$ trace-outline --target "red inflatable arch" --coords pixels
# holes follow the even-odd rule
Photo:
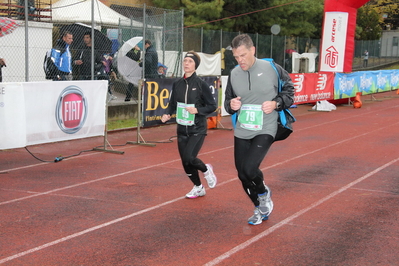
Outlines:
[[[320,71],[336,72],[352,72],[352,65],[354,49],[354,40],[355,34],[357,9],[369,1],[370,0],[325,0],[323,26],[322,41],[319,60],[320,61],[319,68]]]

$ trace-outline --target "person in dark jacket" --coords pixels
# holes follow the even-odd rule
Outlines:
[[[81,80],[91,80],[91,61],[92,45],[91,32],[89,31],[84,33],[83,40],[84,45],[78,50],[75,56],[74,60],[74,64],[77,65],[78,71],[79,72],[78,79]],[[98,74],[104,67],[103,60],[101,52],[94,50],[94,69],[95,79],[97,78]]]
[[[144,72],[145,78],[158,78],[158,55],[156,50],[153,46],[150,40],[145,40],[145,57],[144,55],[145,60],[145,64],[144,68],[145,68]],[[142,63],[140,65],[142,68]]]
[[[203,172],[209,187],[214,188],[217,182],[217,179],[210,164],[204,164],[197,156],[204,142],[205,137],[207,133],[207,120],[206,116],[215,111],[217,107],[208,84],[197,76],[195,71],[200,63],[200,57],[195,51],[189,51],[185,56],[183,62],[184,72],[184,76],[173,83],[171,95],[168,107],[160,120],[164,123],[171,119],[171,114],[176,113],[178,149],[185,172],[194,185],[191,191],[185,195],[188,198],[196,198],[206,195],[205,188],[202,186],[198,170]]]
[[[288,73],[280,66],[275,64],[283,84],[281,92],[278,92],[279,77],[269,61],[259,59],[255,57],[255,49],[252,39],[246,34],[240,34],[233,39],[231,45],[233,54],[239,65],[232,70],[229,76],[226,88],[224,106],[227,112],[231,114],[237,113],[238,119],[234,132],[234,159],[239,178],[245,192],[255,207],[253,216],[248,219],[248,224],[257,225],[268,219],[273,209],[273,202],[271,198],[271,189],[265,185],[263,173],[259,168],[274,140],[277,130],[278,111],[288,108],[294,103],[294,86]]]

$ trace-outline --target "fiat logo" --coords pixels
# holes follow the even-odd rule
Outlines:
[[[55,114],[57,123],[60,129],[64,132],[68,134],[73,134],[79,131],[83,126],[85,122],[87,115],[87,101],[81,89],[73,85],[64,89],[60,95],[56,106],[56,110]]]

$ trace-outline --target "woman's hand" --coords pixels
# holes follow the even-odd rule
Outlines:
[[[163,123],[164,123],[170,120],[171,116],[168,114],[164,114],[163,116],[162,114],[161,121]]]
[[[197,108],[193,107],[187,107],[185,108],[186,110],[187,111],[191,114],[197,114],[198,112]]]

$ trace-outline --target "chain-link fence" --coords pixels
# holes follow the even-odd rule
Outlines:
[[[166,77],[178,77],[182,75],[182,51],[194,50],[205,53],[223,53],[222,74],[227,74],[230,67],[236,63],[229,48],[230,41],[241,32],[230,32],[183,27],[183,11],[161,9],[144,5],[130,5],[123,3],[108,1],[106,5],[97,0],[60,0],[54,3],[50,0],[0,0],[0,17],[15,19],[18,26],[11,33],[0,37],[1,52],[0,57],[5,59],[7,67],[3,67],[3,82],[40,81],[46,80],[43,65],[45,53],[60,39],[61,29],[67,25],[78,23],[82,23],[89,26],[86,30],[92,26],[112,41],[111,49],[102,52],[113,55],[127,42],[134,37],[141,37],[144,42],[148,38],[157,53],[157,65],[163,65]],[[271,35],[250,34],[257,48],[257,57],[262,58],[270,57],[289,71],[292,70],[291,57],[293,52],[319,54],[320,40],[316,39]],[[354,70],[364,69],[364,53],[367,49],[369,55],[367,68],[392,62],[398,60],[398,37],[394,37],[375,41],[356,41],[353,65]],[[142,77],[151,67],[151,63],[147,62],[141,57],[139,61],[142,67]],[[74,43],[83,42],[82,37],[75,33]],[[73,58],[80,51],[77,47],[71,50]],[[79,79],[74,66],[74,78]]]
[[[182,38],[183,20],[182,11],[176,10],[168,10],[151,7],[108,1],[106,5],[97,0],[88,0],[84,1],[74,0],[60,0],[53,4],[51,0],[43,2],[32,0],[0,0],[0,17],[13,19],[16,25],[9,33],[0,38],[1,49],[0,58],[4,58],[6,65],[3,69],[3,82],[40,81],[46,80],[45,73],[43,68],[45,55],[52,47],[56,47],[64,32],[69,30],[75,38],[70,46],[73,79],[81,79],[82,68],[74,64],[80,58],[82,51],[86,48],[84,40],[85,33],[91,32],[94,25],[94,36],[92,36],[95,52],[90,63],[96,68],[96,54],[109,55],[116,59],[116,52],[131,38],[140,36],[143,41],[142,50],[146,49],[144,44],[145,40],[149,40],[158,57],[153,57],[157,62],[146,63],[142,52],[139,60],[143,76],[149,69],[157,71],[158,64],[164,66],[165,76],[176,76],[181,75],[180,55],[182,50]],[[100,39],[98,32],[105,36],[107,45],[103,43],[97,44]],[[98,72],[94,68],[94,79]],[[79,28],[71,26],[76,24],[80,24]],[[166,67],[173,64],[173,68]],[[90,55],[90,49],[86,51]]]

